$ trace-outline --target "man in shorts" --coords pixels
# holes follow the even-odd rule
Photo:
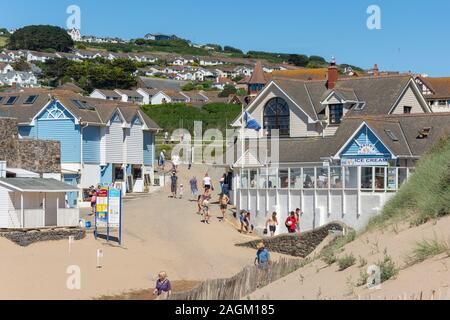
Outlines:
[[[229,197],[225,194],[222,194],[220,201],[220,209],[222,213],[222,218],[218,220],[221,221],[221,222],[226,220],[226,214],[228,207],[229,201],[230,201]]]

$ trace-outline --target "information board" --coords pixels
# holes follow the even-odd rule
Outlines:
[[[99,232],[99,228],[104,229],[106,228],[106,240],[110,242],[110,239],[116,239],[120,245],[122,241],[121,235],[122,231],[122,191],[117,189],[109,188],[111,189],[102,189],[97,192],[96,212],[95,219],[95,230],[94,234],[96,239],[101,236]],[[118,229],[119,234],[117,238],[111,237],[111,233],[114,229]]]

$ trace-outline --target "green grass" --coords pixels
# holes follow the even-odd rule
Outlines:
[[[342,257],[337,260],[337,263],[339,267],[339,271],[343,271],[356,264],[356,258],[351,254],[350,254]]]
[[[343,247],[349,243],[353,242],[356,238],[356,233],[355,231],[351,231],[345,236],[338,237],[322,250],[320,257],[320,259],[326,263],[327,265],[331,265],[338,261],[336,254],[343,250]]]
[[[437,239],[433,240],[424,240],[420,242],[417,242],[415,247],[411,253],[405,258],[405,262],[408,266],[412,266],[416,264],[420,263],[428,259],[444,253],[450,254],[450,249],[448,243],[439,241]]]
[[[0,36],[0,48],[2,48],[6,46],[8,39],[7,37]]]
[[[380,279],[381,283],[383,283],[388,280],[394,278],[398,275],[399,271],[399,269],[390,256],[386,255],[385,255],[383,260],[379,261],[376,265],[380,270]],[[358,287],[366,285],[369,278],[369,273],[365,270],[361,270],[360,273],[360,277],[356,284]]]
[[[370,221],[367,230],[381,227],[398,222],[405,221],[409,221],[413,225],[421,225],[431,220],[446,216],[450,213],[450,139],[446,138],[439,142],[428,155],[424,156],[420,162],[415,172],[410,179],[386,205],[381,214]]]
[[[150,105],[142,107],[143,111],[151,118],[162,128],[170,133],[177,129],[182,128],[187,129],[192,135],[194,128],[194,121],[201,121],[203,124],[203,132],[209,129],[219,129],[224,135],[224,139],[226,129],[229,128],[230,123],[236,119],[241,112],[241,106],[237,105],[232,105],[220,103],[216,103],[214,104],[208,104],[201,107],[195,107],[182,104]]]

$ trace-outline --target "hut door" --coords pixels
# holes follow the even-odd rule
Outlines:
[[[57,210],[58,212],[57,203],[57,199],[58,195],[57,194],[49,193],[50,194],[46,194],[46,199],[45,220],[45,225],[48,227],[57,226]]]

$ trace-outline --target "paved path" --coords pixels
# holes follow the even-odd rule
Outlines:
[[[168,187],[156,193],[131,199],[124,204],[124,247],[106,244],[102,241],[96,241],[91,234],[84,240],[75,243],[69,255],[67,241],[39,243],[26,248],[19,248],[4,239],[0,239],[0,284],[0,299],[82,299],[116,294],[135,289],[143,289],[153,286],[158,271],[166,270],[172,280],[201,280],[231,276],[240,271],[244,266],[252,263],[254,258],[253,250],[235,247],[236,243],[247,241],[254,238],[240,234],[227,223],[219,223],[215,217],[210,225],[201,224],[201,216],[196,214],[196,203],[188,200],[176,200],[168,197]],[[82,274],[82,290],[67,290],[67,268],[72,265],[79,266]],[[195,174],[200,182],[204,175],[206,166],[199,166],[189,172],[184,168],[180,174],[180,180],[185,186],[185,194],[189,195],[188,180]],[[103,248],[104,256],[101,269],[96,269],[96,250]],[[217,187],[221,171],[209,169]],[[213,216],[220,216],[219,207],[213,206]]]

